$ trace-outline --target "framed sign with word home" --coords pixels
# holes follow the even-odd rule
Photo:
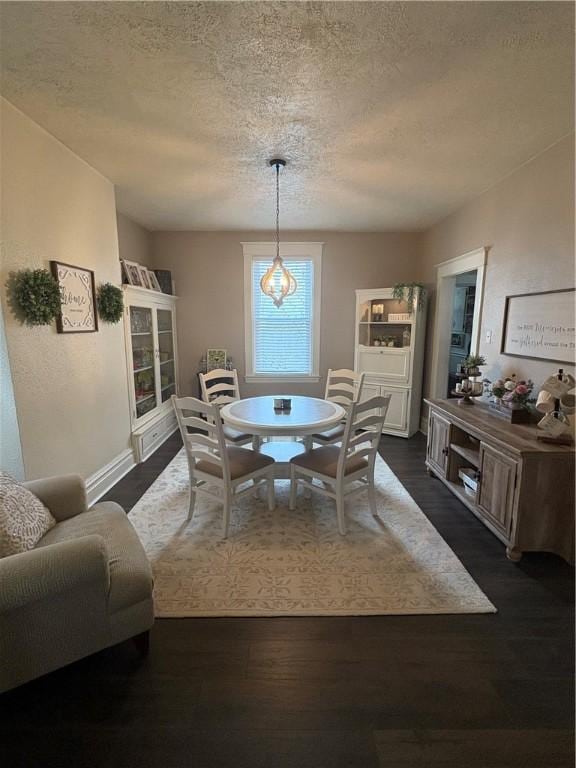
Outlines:
[[[50,264],[52,273],[58,282],[60,290],[61,302],[61,313],[57,320],[57,329],[59,333],[79,333],[94,332],[98,330],[95,293],[95,284],[93,271],[80,267],[70,265],[51,260]]]
[[[573,364],[575,359],[575,289],[562,289],[552,291],[506,297],[501,353],[513,356]]]

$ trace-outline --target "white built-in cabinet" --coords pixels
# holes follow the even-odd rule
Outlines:
[[[361,289],[356,291],[355,371],[365,372],[362,400],[381,395],[390,395],[391,399],[384,424],[383,432],[408,438],[420,429],[420,416],[424,341],[426,325],[426,307],[409,307],[407,303],[394,300],[392,288],[378,289]],[[393,315],[406,315],[406,319],[394,319]]]
[[[171,403],[171,396],[177,393],[178,379],[176,325],[176,297],[142,288],[124,285],[124,323],[133,447],[136,461],[144,461],[178,427]]]

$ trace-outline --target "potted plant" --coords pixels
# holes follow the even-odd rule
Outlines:
[[[396,283],[393,287],[393,298],[399,301],[406,301],[411,314],[416,309],[420,310],[424,306],[426,294],[426,287],[421,283],[414,282],[410,283]]]
[[[464,366],[466,370],[467,375],[472,377],[480,375],[480,367],[486,364],[486,361],[484,357],[480,355],[469,355],[465,361]]]

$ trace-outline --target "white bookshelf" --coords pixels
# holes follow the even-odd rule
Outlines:
[[[382,432],[409,438],[418,430],[420,417],[424,342],[426,326],[426,306],[412,311],[406,302],[394,300],[392,288],[360,289],[356,291],[355,370],[365,373],[362,399],[380,395],[391,395],[391,400]],[[391,315],[402,315],[402,319],[389,319]]]

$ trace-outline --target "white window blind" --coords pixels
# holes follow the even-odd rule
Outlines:
[[[313,374],[314,362],[313,346],[314,338],[314,262],[311,258],[284,259],[284,263],[297,281],[297,290],[293,295],[286,298],[280,307],[276,307],[271,299],[263,294],[260,288],[260,280],[270,265],[271,259],[254,258],[252,262],[251,277],[252,307],[252,357],[254,374],[274,376],[290,375],[309,376]]]

